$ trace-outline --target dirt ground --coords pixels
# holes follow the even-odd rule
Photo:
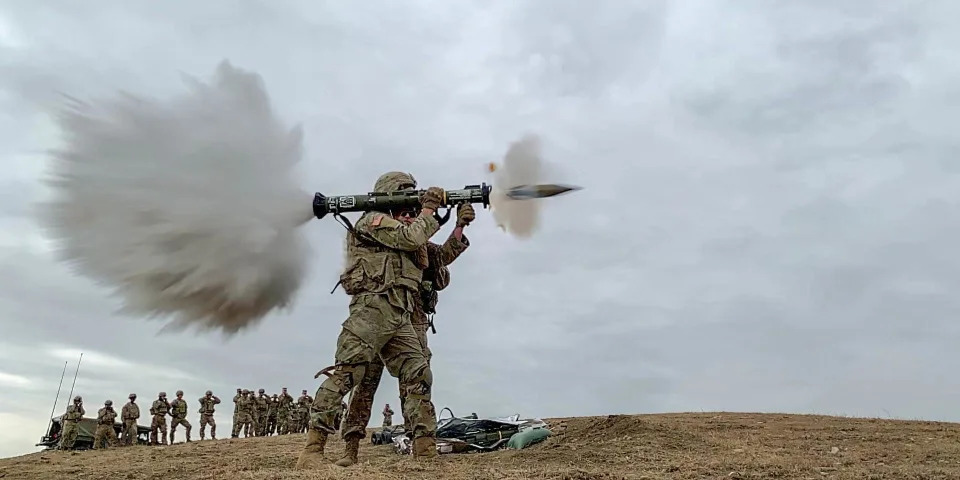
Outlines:
[[[390,446],[372,446],[367,438],[361,445],[360,464],[344,469],[331,465],[315,471],[301,472],[293,469],[305,435],[196,442],[165,447],[138,446],[104,451],[63,452],[49,451],[0,460],[0,479],[157,479],[172,480],[201,479],[254,479],[277,480],[312,479],[426,479],[475,480],[502,479],[610,480],[617,479],[878,479],[960,480],[960,425],[948,423],[773,414],[699,413],[547,419],[556,434],[544,442],[526,449],[479,454],[442,455],[435,461],[421,462],[394,454]],[[331,461],[339,458],[343,445],[339,438],[328,441],[327,456]]]

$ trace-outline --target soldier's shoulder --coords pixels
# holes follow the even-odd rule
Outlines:
[[[362,230],[370,230],[384,228],[398,228],[403,225],[397,220],[385,213],[379,212],[367,212],[359,218],[354,228]]]

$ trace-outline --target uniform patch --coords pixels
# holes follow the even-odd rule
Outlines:
[[[384,217],[384,215],[380,214],[382,215],[376,215],[373,220],[372,219],[371,225],[376,227],[380,225]]]

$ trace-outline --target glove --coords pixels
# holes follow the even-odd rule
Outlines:
[[[441,204],[445,195],[445,191],[438,187],[429,187],[420,199],[422,208],[425,209],[437,210]]]
[[[463,227],[469,225],[475,218],[475,213],[474,209],[471,204],[467,203],[461,204],[458,208],[456,226]]]

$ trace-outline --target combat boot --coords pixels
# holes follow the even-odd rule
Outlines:
[[[431,436],[424,436],[413,439],[412,453],[416,460],[420,460],[433,458],[438,456],[435,437]]]
[[[338,466],[345,467],[358,463],[358,454],[359,444],[361,436],[356,434],[349,434],[345,439],[345,451],[343,457],[334,463]]]
[[[298,469],[308,469],[317,468],[327,463],[324,458],[323,454],[328,434],[325,432],[315,429],[309,429],[307,435],[307,442],[299,457],[296,467]]]

